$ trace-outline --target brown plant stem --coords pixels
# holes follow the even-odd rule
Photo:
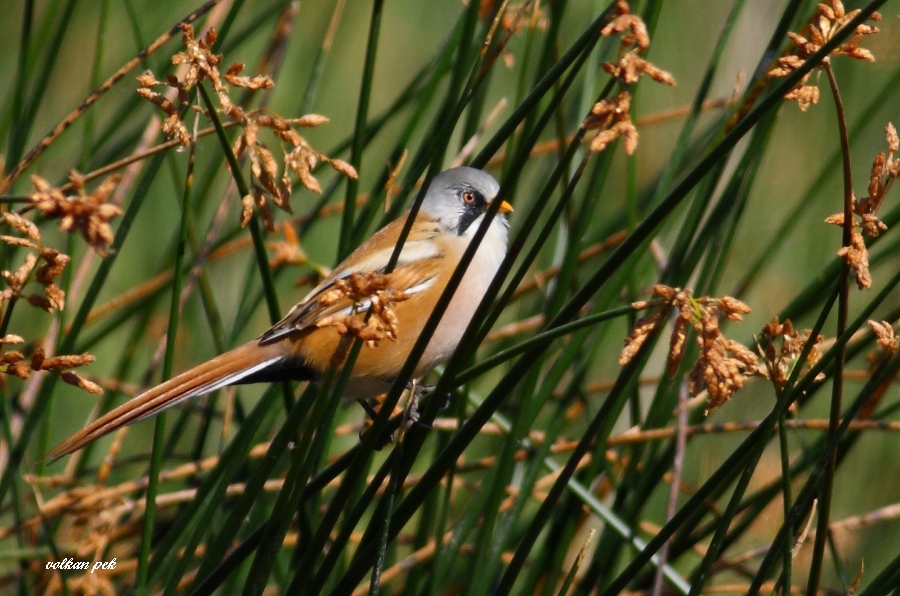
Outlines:
[[[675,430],[675,447],[671,477],[670,490],[667,503],[666,522],[674,516],[678,505],[678,498],[681,492],[682,476],[687,446],[687,438],[689,399],[687,383],[682,381],[679,387],[678,395],[677,418]],[[664,567],[668,562],[672,539],[664,543],[659,553],[659,564],[656,571],[653,588],[652,596],[661,596],[665,587]]]
[[[849,142],[845,113],[838,86],[828,59],[822,61],[822,67],[826,73],[835,103],[841,147],[844,189],[844,218],[842,238],[842,247],[850,247],[853,222],[853,197]],[[837,451],[833,450],[827,463],[827,468],[818,503],[819,511],[815,540],[808,581],[807,593],[816,594],[819,586],[828,535],[828,529],[837,457]],[[843,384],[843,374],[846,348],[845,344],[838,344],[836,348],[835,365],[829,423],[829,437],[836,435],[841,419]],[[838,314],[836,337],[842,336],[846,330],[848,318],[851,267],[849,261],[843,259],[839,283]]]
[[[87,182],[97,178],[102,177],[134,163],[143,160],[161,152],[178,147],[181,142],[177,139],[173,139],[148,148],[139,150],[131,155],[99,168],[83,175],[84,182]],[[211,127],[198,131],[196,135],[198,138],[210,135],[215,133],[215,127]],[[61,191],[66,192],[73,190],[73,184],[70,182],[59,187]],[[230,128],[238,125],[238,122],[223,123],[223,128]]]
[[[640,129],[667,123],[685,117],[691,113],[693,106],[689,105],[684,105],[639,117],[635,122],[636,126]],[[534,145],[529,154],[533,156],[545,155],[560,152],[561,138],[555,138]],[[733,97],[722,97],[708,100],[702,103],[700,110],[705,111],[722,107],[730,107],[736,103]],[[486,163],[486,168],[496,167],[505,162],[507,155],[501,150]],[[590,133],[582,138],[580,142],[586,145],[590,144],[596,133]],[[576,135],[572,134],[561,139],[570,144]]]

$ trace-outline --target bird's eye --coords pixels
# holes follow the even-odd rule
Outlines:
[[[474,192],[470,190],[463,191],[462,197],[463,201],[467,204],[474,204],[476,201],[476,196]]]

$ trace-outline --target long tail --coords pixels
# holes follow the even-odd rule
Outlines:
[[[48,454],[47,459],[51,462],[80,449],[89,443],[121,427],[154,415],[187,399],[203,395],[229,385],[252,380],[265,380],[265,369],[278,366],[283,356],[282,348],[277,344],[262,345],[253,341],[216,357],[165,382],[139,395],[109,412],[59,444]]]

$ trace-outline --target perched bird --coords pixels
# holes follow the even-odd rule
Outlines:
[[[49,460],[58,459],[123,426],[154,415],[186,399],[210,393],[227,385],[288,380],[316,380],[332,365],[339,348],[345,350],[348,328],[354,328],[361,339],[371,339],[358,353],[347,390],[347,397],[370,397],[385,391],[399,374],[411,350],[500,187],[488,173],[468,167],[459,167],[437,174],[428,189],[393,271],[384,274],[407,217],[403,216],[378,231],[351,254],[280,321],[255,340],[220,355],[145,392],[108,413],[56,446],[48,455]],[[414,377],[419,378],[451,356],[507,251],[508,223],[503,215],[513,208],[503,201],[415,370]],[[375,320],[376,326],[366,320],[367,310]]]

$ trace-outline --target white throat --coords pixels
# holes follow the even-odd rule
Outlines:
[[[507,247],[508,225],[504,217],[497,215],[491,223],[451,300],[431,341],[427,347],[417,370],[420,374],[447,360],[455,349],[498,270],[505,256]],[[460,256],[469,245],[483,219],[483,216],[476,220],[464,234],[458,237]]]

